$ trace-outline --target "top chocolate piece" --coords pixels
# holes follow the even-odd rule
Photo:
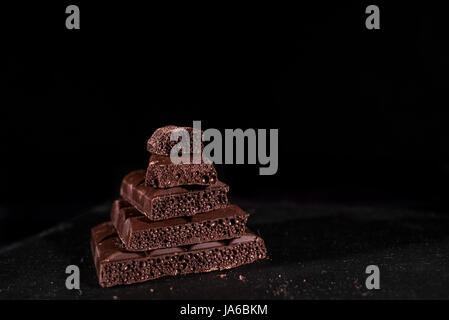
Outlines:
[[[190,154],[194,154],[193,133],[198,131],[198,135],[197,135],[201,142],[201,150],[198,150],[200,153],[204,146],[202,140],[202,136],[203,132],[199,130],[195,129],[191,127],[179,127],[172,125],[168,126],[162,127],[156,130],[150,138],[147,143],[147,149],[150,153],[158,155],[166,156],[170,156],[171,149],[180,141],[181,141],[181,137],[179,137],[178,141],[171,141],[170,138],[171,134],[177,130],[184,129],[189,133],[190,139]]]

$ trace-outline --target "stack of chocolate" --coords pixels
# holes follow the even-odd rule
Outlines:
[[[230,187],[218,180],[214,164],[192,153],[183,156],[190,157],[190,163],[174,164],[170,158],[170,152],[175,142],[170,140],[171,133],[179,127],[169,126],[157,129],[148,141],[147,149],[151,154],[147,170],[132,171],[123,179],[120,192],[122,198],[113,203],[110,220],[92,228],[91,247],[100,285],[104,287],[141,282],[169,275],[196,273],[227,269],[250,263],[266,257],[266,249],[264,241],[246,228],[246,223],[249,215],[237,206],[228,203],[227,193]],[[181,127],[189,132],[192,141],[193,128]]]

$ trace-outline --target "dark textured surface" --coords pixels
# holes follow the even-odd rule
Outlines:
[[[24,298],[31,299],[236,299],[266,298],[274,299],[359,298],[447,298],[447,288],[449,284],[449,217],[437,212],[390,207],[327,205],[297,205],[293,204],[257,205],[235,201],[253,214],[249,222],[249,227],[264,238],[271,259],[223,272],[163,278],[141,284],[104,289],[98,285],[89,247],[90,227],[108,218],[110,204],[93,208],[90,212],[0,252],[0,299]],[[365,289],[365,267],[370,264],[379,264],[381,275],[381,291],[369,291]],[[79,265],[81,272],[81,290],[68,291],[65,287],[65,267],[70,264]]]

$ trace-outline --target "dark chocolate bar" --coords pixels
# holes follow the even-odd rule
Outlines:
[[[186,130],[189,134],[190,138],[190,154],[197,153],[201,153],[204,147],[204,143],[202,141],[202,136],[203,132],[197,129],[190,127],[179,127],[171,125],[159,128],[155,131],[147,142],[147,149],[150,153],[160,155],[166,156],[170,156],[171,149],[182,139],[180,138],[176,141],[171,141],[170,137],[172,133],[177,130],[182,129]],[[194,130],[198,130],[198,136],[200,140],[201,144],[201,150],[194,152],[193,135]]]
[[[245,212],[236,205],[231,205],[225,208],[215,210],[190,217],[175,218],[167,220],[154,222],[149,220],[130,204],[124,200],[116,200],[113,204],[111,214],[111,220],[118,234],[124,245],[126,250],[133,251],[143,251],[161,248],[181,246],[204,242],[228,239],[238,237],[244,234],[246,228],[246,224],[249,214]]]
[[[113,227],[111,222],[106,222],[92,228],[91,247],[100,286],[105,287],[142,282],[160,277],[227,269],[247,264],[266,257],[266,248],[263,240],[259,237],[248,231],[241,237],[230,240],[209,242],[188,246],[159,249],[141,252],[130,252],[125,250]]]
[[[189,155],[181,157],[182,161],[180,163],[176,164],[172,162],[169,156],[152,155],[146,172],[145,183],[150,186],[157,188],[168,188],[185,185],[209,185],[217,183],[217,173],[213,164],[210,160],[204,159],[200,156],[193,156]]]
[[[214,184],[209,186],[183,187],[175,187],[167,189],[157,189],[153,187],[145,185],[145,171],[141,170],[137,170],[126,175],[122,182],[120,193],[122,197],[150,219],[154,221],[168,219],[183,216],[191,216],[203,212],[226,207],[228,204],[227,194],[229,187],[225,184],[219,181]]]

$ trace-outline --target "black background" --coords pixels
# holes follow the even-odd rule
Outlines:
[[[66,4],[23,4],[2,9],[2,68],[0,175],[0,245],[15,241],[77,214],[87,207],[117,198],[121,179],[128,171],[147,166],[146,140],[156,128],[169,124],[192,126],[192,120],[201,120],[204,128],[279,128],[279,170],[275,176],[259,176],[257,165],[223,165],[218,168],[221,179],[231,186],[231,196],[261,201],[404,203],[409,206],[424,206],[443,211],[447,208],[446,199],[449,170],[447,94],[449,87],[444,10],[431,5],[404,3],[377,3],[381,9],[381,30],[365,29],[365,9],[368,4],[356,0],[297,5],[205,3],[182,5],[172,3],[164,7],[134,3],[81,3],[81,30],[66,30]]]

